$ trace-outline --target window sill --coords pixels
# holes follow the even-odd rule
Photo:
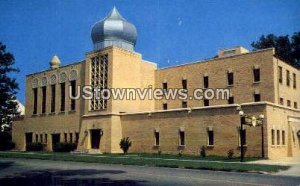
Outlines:
[[[65,114],[65,111],[62,111],[57,114],[59,115],[61,115]]]
[[[228,85],[227,83],[227,87],[234,87],[233,83],[232,85]]]
[[[160,147],[160,145],[158,145],[154,144],[153,147]]]
[[[247,147],[247,145],[243,145],[243,147]],[[241,148],[241,145],[237,146],[240,148]]]
[[[76,110],[69,110],[71,111],[67,112],[71,114],[76,112]]]
[[[214,147],[216,145],[207,145],[207,147]]]
[[[178,147],[185,147],[187,145],[178,145]]]
[[[55,115],[55,112],[52,112],[47,115],[51,116]]]
[[[257,82],[253,82],[253,84],[260,84],[262,82],[258,81]]]

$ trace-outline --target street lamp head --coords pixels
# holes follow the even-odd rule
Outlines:
[[[240,116],[244,116],[244,112],[241,110],[240,109],[239,114]]]
[[[259,117],[260,119],[264,119],[264,115],[262,114],[260,114]]]

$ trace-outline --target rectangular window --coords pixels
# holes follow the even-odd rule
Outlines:
[[[77,131],[75,134],[75,143],[78,144],[79,140],[79,133]]]
[[[36,134],[35,137],[35,142],[38,143],[38,134]]]
[[[297,102],[294,102],[294,108],[297,109],[298,109],[298,107]]]
[[[43,143],[43,134],[40,134],[40,142]]]
[[[280,145],[280,130],[277,130],[277,135],[276,133],[277,137],[277,145]]]
[[[64,142],[67,143],[67,133],[64,133]]]
[[[74,80],[72,81],[70,81],[71,87],[71,91],[72,97],[75,97],[76,95],[76,81]],[[76,107],[76,100],[75,99],[71,99],[71,103],[70,108],[71,111],[74,111]]]
[[[51,113],[54,113],[55,111],[55,103],[56,89],[56,85],[51,85]]]
[[[260,102],[261,100],[261,95],[259,94],[254,94],[254,102]]]
[[[285,138],[285,131],[283,129],[282,134],[282,145],[286,145]]]
[[[182,108],[187,108],[187,101],[182,101]]]
[[[290,86],[290,71],[288,70],[286,70],[286,82],[287,86]]]
[[[233,72],[228,72],[227,75],[227,81],[229,86],[233,85],[234,83],[234,77]]]
[[[279,79],[279,83],[282,83],[283,78],[282,67],[280,66],[278,66],[278,73]]]
[[[160,145],[160,135],[158,131],[156,131],[154,132],[155,140],[155,145],[158,146]]]
[[[257,69],[253,69],[254,81],[255,82],[260,82],[260,69],[259,68]]]
[[[291,107],[291,101],[289,100],[287,100],[287,106],[290,107]]]
[[[284,105],[284,99],[282,98],[280,98],[280,105]]]
[[[203,78],[204,88],[208,88],[209,86],[209,77],[208,76],[204,76]]]
[[[70,135],[70,143],[73,143],[73,133],[68,134]]]
[[[182,81],[182,87],[183,89],[187,89],[187,81],[188,80],[184,79]]]
[[[48,136],[49,135],[45,134],[45,141],[46,145],[48,141]]]
[[[296,89],[296,82],[297,84],[296,79],[296,75],[297,74],[293,73],[293,88]]]
[[[168,107],[167,103],[164,103],[163,106],[163,110],[167,110],[168,108]]]
[[[61,89],[60,94],[61,92],[61,100],[60,111],[65,111],[65,83],[61,83],[60,85]]]
[[[240,142],[240,146],[242,143],[244,147],[245,146],[247,145],[246,136],[246,129],[242,129],[244,130],[240,130],[240,140],[239,138]]]
[[[208,133],[208,144],[209,146],[213,146],[214,144],[214,131],[213,130],[209,130]]]
[[[33,114],[37,114],[37,108],[38,102],[37,104],[38,98],[38,89],[37,88],[33,88],[33,101],[34,99],[33,108]]]
[[[163,86],[163,90],[166,91],[167,91],[168,87],[168,86],[167,82],[165,82],[161,85]]]
[[[42,88],[42,113],[46,113],[46,86],[45,86],[43,87]]]
[[[232,96],[230,96],[228,100],[228,104],[234,104],[234,97]]]
[[[203,100],[204,106],[209,106],[209,100],[208,99],[205,99]]]
[[[185,135],[184,131],[180,131],[179,133],[180,141],[180,146],[184,146],[185,144]]]
[[[273,128],[271,131],[271,135],[272,141],[271,140],[272,145],[275,145],[275,130]]]

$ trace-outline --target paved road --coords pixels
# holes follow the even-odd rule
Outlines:
[[[28,185],[32,186],[37,185],[93,185],[172,185],[286,185],[284,186],[300,185],[300,177],[277,176],[245,173],[221,172],[215,171],[176,169],[149,167],[133,166],[109,165],[89,163],[69,162],[42,160],[10,159],[0,159],[0,186],[11,185]]]

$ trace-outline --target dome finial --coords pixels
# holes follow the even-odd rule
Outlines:
[[[54,55],[51,61],[50,62],[50,68],[53,69],[59,68],[60,64],[61,64],[60,60],[57,55]]]
[[[115,5],[112,10],[110,12],[106,18],[109,19],[116,19],[125,20],[121,15],[117,9]]]

